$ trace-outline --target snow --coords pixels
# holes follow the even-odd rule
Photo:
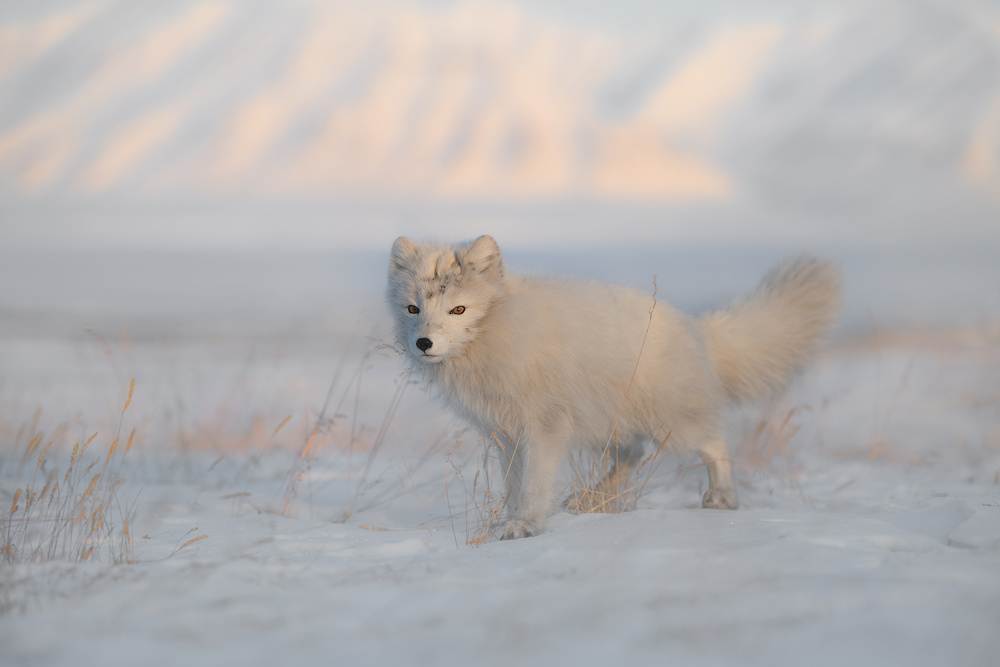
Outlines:
[[[216,316],[231,328],[213,325],[196,302],[191,317],[177,301],[178,330],[158,338],[124,307],[101,336],[70,336],[46,319],[25,320],[44,335],[27,336],[15,327],[0,338],[4,447],[0,464],[0,503],[34,480],[34,457],[23,463],[24,438],[15,432],[42,407],[37,430],[56,435],[59,422],[69,424],[47,457],[64,471],[70,445],[98,431],[94,452],[103,460],[134,376],[136,391],[123,417],[123,432],[137,427],[135,450],[121,460],[120,500],[132,502],[133,564],[116,564],[106,549],[85,562],[17,562],[0,566],[0,636],[7,664],[264,664],[326,661],[337,664],[602,663],[992,665],[1000,645],[1000,420],[996,411],[1000,372],[1000,334],[994,325],[882,330],[876,302],[873,333],[862,324],[837,335],[817,363],[779,401],[734,410],[730,431],[743,507],[733,513],[696,507],[707,479],[695,462],[665,457],[648,477],[634,512],[599,515],[553,514],[546,533],[519,541],[478,540],[487,506],[481,442],[401,374],[401,359],[376,343],[389,331],[384,311],[370,317],[367,333],[349,343],[353,321],[289,331],[279,317],[243,336],[236,333],[245,305],[235,294],[254,289],[252,256],[244,268],[203,289],[234,291]],[[335,377],[320,448],[304,460],[299,456]],[[120,299],[105,293],[105,309],[129,302],[134,286],[122,285]],[[113,323],[147,333],[123,341]],[[381,285],[374,283],[357,301],[377,300]],[[287,513],[288,488],[300,472],[301,482]],[[691,283],[717,289],[695,272]],[[870,309],[848,302],[848,313]]]

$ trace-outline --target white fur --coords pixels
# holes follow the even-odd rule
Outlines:
[[[401,237],[392,246],[388,298],[394,316],[398,341],[421,374],[440,390],[450,405],[498,443],[507,463],[508,517],[501,538],[525,537],[541,531],[554,500],[555,475],[570,445],[602,449],[615,442],[613,480],[623,479],[642,458],[645,443],[665,440],[678,452],[698,452],[707,465],[710,486],[702,501],[705,507],[734,509],[738,505],[728,450],[723,437],[723,410],[728,401],[757,398],[782,389],[794,371],[807,361],[836,314],[839,296],[837,271],[827,263],[809,258],[784,264],[769,276],[755,294],[728,309],[695,320],[646,294],[622,286],[545,278],[505,276],[499,247],[491,237],[485,235],[466,245],[419,244]]]

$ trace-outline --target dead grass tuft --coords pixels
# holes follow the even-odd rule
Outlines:
[[[662,454],[669,440],[669,434],[634,468],[611,460],[613,452],[603,452],[598,458],[591,454],[581,453],[570,458],[572,480],[568,487],[569,495],[563,503],[563,508],[575,513],[619,513],[634,510],[647,484],[656,472],[662,460]]]
[[[507,499],[502,492],[495,490],[495,481],[499,483],[498,489],[504,489],[509,468],[504,462],[507,458],[504,453],[504,439],[498,434],[480,435],[476,441],[475,459],[479,462],[470,484],[463,474],[463,464],[454,461],[462,450],[463,442],[459,440],[446,454],[445,481],[445,492],[448,497],[449,470],[463,488],[464,506],[461,515],[464,519],[464,540],[466,544],[477,546],[496,536],[496,532],[504,524],[504,511]],[[455,510],[448,499],[449,518],[457,548],[458,544]]]
[[[788,446],[789,442],[798,433],[800,426],[792,420],[801,412],[813,410],[809,405],[802,405],[790,408],[780,402],[774,402],[767,406],[756,423],[751,422],[744,431],[738,449],[740,463],[744,470],[755,472],[771,469],[776,458],[784,459],[787,465],[792,461]]]
[[[102,556],[115,563],[134,563],[130,523],[136,500],[127,488],[130,477],[135,430],[131,431],[123,451],[118,447],[125,414],[131,404],[135,383],[133,378],[119,421],[116,433],[104,455],[97,455],[90,449],[99,433],[74,444],[64,474],[56,458],[49,454],[54,439],[39,450],[44,434],[38,429],[40,410],[18,433],[18,439],[27,436],[23,460],[31,459],[39,451],[30,481],[14,490],[9,514],[0,527],[0,557],[5,565],[56,560],[83,561]]]
[[[343,360],[334,374],[319,412],[303,442],[287,475],[280,503],[280,514],[289,518],[303,493],[312,512],[311,482],[313,467],[319,459],[319,452],[332,440],[337,446],[337,456],[346,457],[345,465],[348,472],[347,493],[341,514],[336,520],[347,521],[357,512],[365,510],[391,497],[405,493],[406,489],[382,484],[380,479],[371,479],[374,462],[392,433],[392,421],[399,408],[407,389],[413,382],[404,375],[399,378],[382,420],[370,441],[362,435],[364,430],[359,417],[359,409],[365,372],[369,365],[371,352],[364,354],[351,376],[342,384],[345,367]],[[430,448],[416,464],[421,465],[427,461]],[[339,399],[334,406],[333,401],[339,390]],[[364,459],[354,460],[364,451]],[[280,430],[285,421],[275,431]]]

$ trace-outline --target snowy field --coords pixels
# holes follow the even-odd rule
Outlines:
[[[325,267],[302,258],[269,269],[247,257],[203,280],[195,258],[170,288],[156,281],[156,261],[141,274],[124,258],[76,258],[89,272],[65,257],[36,256],[37,278],[9,291],[0,348],[0,494],[5,556],[0,569],[0,646],[9,665],[254,664],[762,664],[995,665],[1000,646],[1000,334],[996,326],[996,269],[986,260],[963,263],[977,289],[954,266],[844,258],[847,297],[844,319],[822,358],[779,401],[734,411],[730,428],[742,505],[736,513],[698,508],[707,477],[697,462],[659,457],[642,470],[627,513],[574,515],[558,510],[544,535],[511,542],[496,541],[497,484],[478,436],[434,405],[425,389],[408,381],[398,356],[381,345],[390,331],[380,297],[385,258],[375,254]],[[707,252],[658,277],[661,294],[694,311],[750,287],[772,258],[766,252],[727,255],[728,273],[716,271],[719,257]],[[637,283],[654,262],[599,271],[586,261],[510,252],[511,265]],[[81,315],[57,299],[67,281],[66,274],[112,286]],[[941,284],[947,274],[970,302],[940,297],[907,311],[897,285]],[[264,288],[279,274],[306,290],[299,305],[270,297]],[[17,294],[52,307],[47,313],[18,311]],[[568,465],[562,476],[564,498],[579,476]],[[96,435],[69,470],[74,445]],[[6,284],[22,269],[8,256]],[[148,313],[169,314],[173,330]],[[146,313],[134,294],[150,299]]]

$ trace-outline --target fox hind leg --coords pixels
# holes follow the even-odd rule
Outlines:
[[[719,509],[736,509],[738,505],[738,500],[732,477],[732,461],[725,441],[721,439],[712,439],[703,443],[699,449],[699,453],[708,470],[709,480],[709,488],[704,495],[702,504],[704,508]]]

